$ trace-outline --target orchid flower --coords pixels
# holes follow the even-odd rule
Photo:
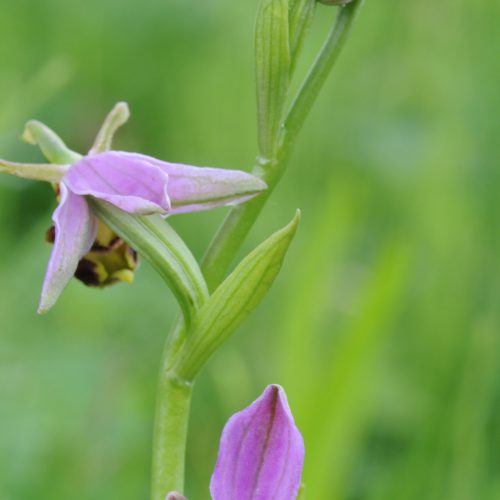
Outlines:
[[[52,238],[54,245],[44,280],[38,312],[43,313],[52,307],[77,270],[81,259],[93,248],[98,232],[99,222],[87,200],[93,198],[110,204],[127,213],[138,215],[160,214],[164,216],[210,209],[219,206],[241,203],[251,198],[267,187],[259,178],[242,171],[212,168],[204,168],[162,161],[142,154],[116,151],[95,152],[91,150],[87,156],[81,157],[73,152],[73,164],[20,164],[0,160],[0,171],[27,178],[47,181],[58,185],[59,203],[52,217],[54,228]],[[79,273],[86,272],[80,265]]]

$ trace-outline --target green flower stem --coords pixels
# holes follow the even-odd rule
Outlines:
[[[223,279],[230,265],[265,204],[285,171],[296,138],[319,92],[336,61],[344,44],[356,15],[364,0],[356,0],[350,4],[340,9],[336,20],[319,55],[313,65],[286,117],[276,156],[273,160],[259,159],[253,173],[260,176],[268,185],[267,190],[246,204],[234,207],[223,222],[211,243],[202,262],[202,268],[209,290],[213,291]],[[183,491],[187,423],[189,418],[189,400],[191,396],[191,386],[188,381],[179,380],[171,370],[172,364],[179,349],[183,344],[186,333],[180,320],[175,325],[167,341],[163,356],[157,398],[157,409],[153,447],[153,469],[152,500],[164,500],[166,493],[170,491]]]
[[[152,500],[164,500],[166,495],[170,491],[184,492],[184,471],[186,450],[187,428],[192,387],[192,383],[180,380],[171,370],[177,353],[182,346],[185,335],[185,323],[180,315],[167,339],[163,353],[157,390],[156,411],[154,426],[153,443],[152,473],[151,496]]]
[[[285,122],[285,128],[288,143],[292,143],[295,139],[319,94],[319,93],[337,60],[350,33],[351,28],[365,0],[354,0],[352,3],[340,8],[336,21],[329,33],[325,42],[310,70],[301,88],[291,106]]]
[[[266,161],[260,161],[254,169],[253,173],[260,176],[268,185],[268,189],[253,200],[245,204],[234,207],[223,222],[211,243],[202,263],[202,269],[208,286],[211,291],[220,283],[265,204],[278,183],[286,168],[297,136],[331,70],[337,60],[347,38],[356,15],[364,0],[358,0],[340,9],[335,23],[330,32],[327,39],[295,99],[292,104],[285,120],[281,141],[281,146],[274,160]]]
[[[156,500],[164,500],[169,491],[183,491],[184,483],[185,453],[190,406],[192,391],[192,384],[186,383],[177,379],[173,374],[169,373],[160,380],[158,392],[162,396],[157,406],[154,436],[155,453],[153,457],[152,497]]]

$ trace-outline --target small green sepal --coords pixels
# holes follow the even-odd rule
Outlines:
[[[35,180],[44,181],[52,183],[58,183],[70,167],[70,165],[56,164],[36,164],[11,162],[6,160],[0,159],[0,173],[4,173],[31,180]]]
[[[59,136],[51,129],[44,124],[36,120],[30,120],[25,126],[22,138],[26,143],[39,146],[43,154],[50,163],[61,164],[72,164],[81,159],[81,155],[69,149]]]
[[[118,102],[108,114],[99,131],[92,147],[89,152],[89,154],[96,154],[102,152],[111,150],[113,138],[118,129],[126,123],[130,116],[130,112],[126,102]]]

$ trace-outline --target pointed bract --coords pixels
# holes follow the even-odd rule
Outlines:
[[[299,488],[304,457],[304,446],[302,437],[295,424],[283,389],[275,384],[267,387],[262,396],[247,408],[231,417],[223,430],[217,462],[211,481],[210,488],[213,500],[295,500]]]
[[[97,229],[97,220],[91,212],[85,199],[69,191],[65,185],[60,184],[60,203],[53,215],[53,219],[55,230],[55,236],[54,245],[46,273],[41,296],[38,312],[41,313],[45,312],[53,306],[62,291],[74,275],[79,261],[91,248],[95,238]]]

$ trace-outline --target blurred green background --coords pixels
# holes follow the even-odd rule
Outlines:
[[[304,477],[310,500],[491,500],[500,498],[500,180],[499,123],[500,109],[499,30],[500,3],[494,0],[421,0],[417,1],[367,0],[343,55],[307,123],[286,176],[246,244],[242,255],[290,219],[297,206],[304,212],[300,231],[275,287],[246,325],[211,361],[196,385],[189,442],[187,492],[191,500],[209,499],[208,482],[215,460],[220,432],[226,419],[258,396],[268,382],[284,384],[307,447]],[[37,318],[35,311],[50,247],[43,239],[55,202],[49,186],[2,176],[0,186],[0,499],[136,500],[148,497],[153,410],[161,346],[177,310],[174,300],[148,265],[142,265],[134,285],[95,291],[73,282],[50,314]],[[39,118],[59,132],[71,147],[82,152],[89,148],[101,120],[117,100],[129,101],[133,119],[120,133],[115,147],[198,165],[249,168],[257,151],[252,51],[252,31],[257,2],[154,0],[88,0],[84,2],[15,0],[0,5],[0,157],[40,161],[38,150],[19,141],[24,121]],[[200,257],[226,209],[180,217],[171,221]],[[332,8],[320,6],[306,46],[299,77],[318,48],[334,13]]]

